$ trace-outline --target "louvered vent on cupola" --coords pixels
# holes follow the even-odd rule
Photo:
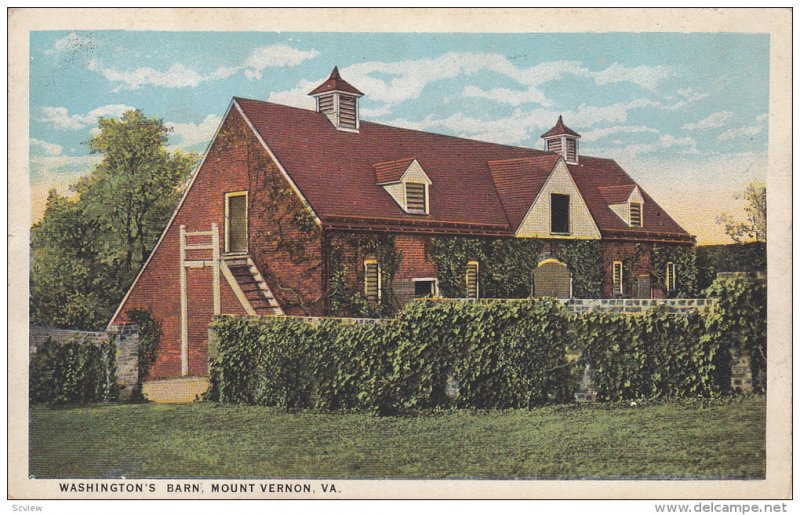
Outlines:
[[[348,131],[358,131],[359,125],[358,99],[364,94],[341,78],[337,67],[335,67],[326,81],[308,94],[316,99],[316,111],[325,114],[337,129]]]
[[[562,155],[568,164],[578,164],[579,159],[578,146],[578,141],[581,135],[564,125],[562,117],[560,115],[555,126],[541,136],[545,141],[545,150],[555,152]]]

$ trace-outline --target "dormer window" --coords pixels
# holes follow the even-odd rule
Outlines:
[[[419,162],[414,158],[405,158],[400,160],[377,163],[373,165],[376,176],[376,183],[384,188],[385,190],[407,214],[426,215],[430,213],[430,191],[431,181]]]
[[[634,184],[625,184],[627,185],[604,186],[598,187],[598,190],[612,211],[617,214],[622,221],[629,227],[634,228],[644,228],[644,198],[638,186]]]
[[[427,184],[422,183],[405,182],[406,210],[410,213],[423,213],[427,214]]]
[[[631,202],[629,206],[629,223],[630,227],[642,227],[642,204],[638,202]]]

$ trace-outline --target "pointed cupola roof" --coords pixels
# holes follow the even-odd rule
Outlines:
[[[571,129],[564,125],[562,116],[559,115],[556,125],[545,133],[541,135],[542,138],[546,138],[563,135],[568,135],[580,138],[580,134]]]
[[[359,96],[363,96],[364,94],[340,77],[337,65],[335,66],[328,79],[309,93],[310,96],[313,96],[329,92],[337,91]]]

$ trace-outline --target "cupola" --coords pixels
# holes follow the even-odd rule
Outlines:
[[[344,80],[339,74],[338,67],[334,68],[328,79],[308,94],[316,99],[316,111],[325,114],[331,122],[337,129],[352,132],[357,132],[359,128],[359,120],[358,99],[364,94]]]
[[[541,136],[545,141],[545,150],[555,152],[562,155],[568,164],[578,164],[579,159],[578,146],[578,140],[582,137],[578,133],[564,125],[561,114],[557,120],[556,125]]]

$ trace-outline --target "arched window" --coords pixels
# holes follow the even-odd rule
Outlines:
[[[666,266],[666,275],[665,273],[666,281],[666,287],[667,291],[674,291],[676,288],[676,271],[675,266],[673,262],[668,262]]]

